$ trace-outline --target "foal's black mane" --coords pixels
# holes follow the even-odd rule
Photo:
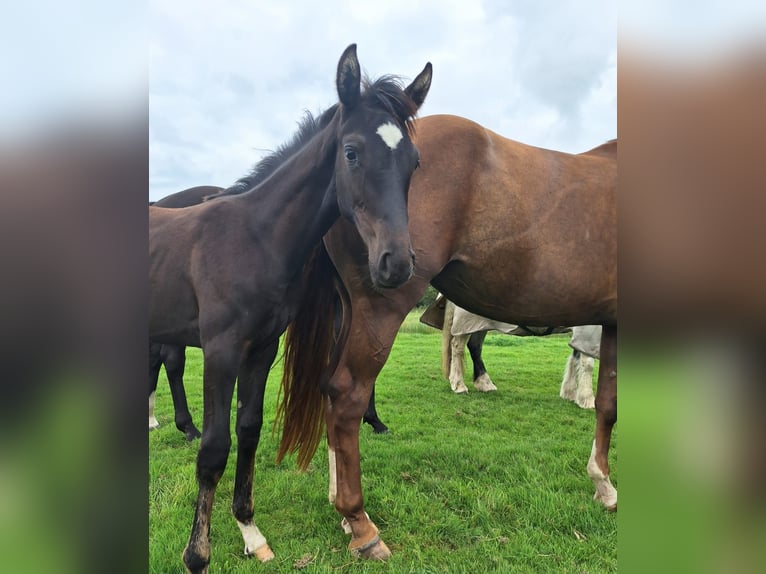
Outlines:
[[[335,104],[316,117],[307,110],[299,123],[298,130],[288,142],[280,146],[274,151],[260,160],[247,175],[239,179],[232,185],[219,194],[205,198],[210,200],[227,195],[236,195],[248,192],[271,176],[279,167],[302,148],[320,131],[328,125],[335,115],[340,104]],[[399,76],[385,75],[374,81],[364,78],[363,83],[364,90],[359,105],[370,104],[381,106],[395,118],[400,128],[405,129],[411,136],[414,131],[414,124],[412,120],[417,111],[417,104],[404,92]]]

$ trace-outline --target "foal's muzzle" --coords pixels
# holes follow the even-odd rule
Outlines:
[[[390,251],[385,251],[379,256],[376,266],[371,268],[371,276],[376,286],[384,288],[396,288],[402,285],[409,280],[412,275],[414,268],[414,253],[411,248],[408,248],[401,257]]]

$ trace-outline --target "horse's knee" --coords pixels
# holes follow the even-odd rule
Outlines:
[[[257,448],[259,441],[262,428],[262,417],[258,417],[247,421],[238,422],[236,428],[238,442],[239,448]]]
[[[208,435],[203,436],[200,446],[197,458],[197,477],[200,483],[215,485],[225,470],[231,445],[231,438],[228,436],[218,436],[216,437]]]

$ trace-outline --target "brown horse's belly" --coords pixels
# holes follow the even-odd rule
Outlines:
[[[605,281],[601,289],[594,289],[594,281],[599,281],[597,277],[583,285],[564,283],[561,278],[547,277],[548,281],[534,281],[518,273],[505,277],[497,266],[480,269],[469,266],[460,261],[452,261],[432,280],[432,284],[450,300],[472,312],[493,319],[515,324],[534,326],[545,326],[597,324],[612,324],[616,322],[616,293]]]

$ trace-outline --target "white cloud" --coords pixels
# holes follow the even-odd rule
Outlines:
[[[153,200],[186,187],[203,184],[228,185],[246,172],[264,153],[290,138],[305,108],[316,113],[336,102],[334,83],[337,61],[345,46],[356,41],[361,65],[373,77],[390,72],[412,79],[430,59],[434,66],[434,80],[421,114],[449,113],[468,117],[505,136],[531,144],[571,151],[588,149],[616,135],[616,100],[615,87],[616,17],[610,0],[583,2],[525,2],[448,0],[364,2],[347,0],[260,2],[225,0],[213,3],[202,0],[155,0],[151,3],[150,40],[150,194]]]

